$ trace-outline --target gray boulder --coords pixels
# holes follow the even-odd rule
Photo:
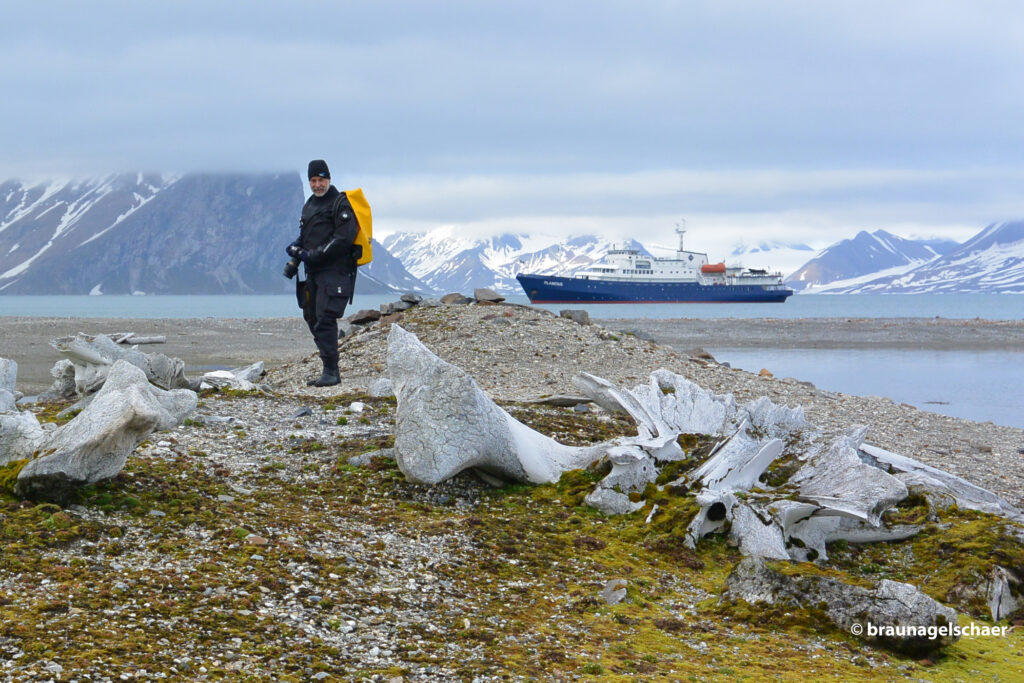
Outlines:
[[[589,315],[585,310],[579,309],[564,309],[559,312],[559,317],[569,319],[581,325],[589,325],[590,323]]]
[[[402,300],[393,303],[393,311],[398,312],[409,310],[410,308],[414,307],[415,304]]]
[[[400,298],[401,301],[414,305],[419,304],[424,300],[424,297],[416,293],[410,292],[402,295]]]
[[[60,502],[64,501],[80,486],[113,477],[121,471],[128,456],[140,442],[156,429],[167,429],[181,423],[198,404],[195,392],[184,389],[165,391],[151,385],[144,372],[127,361],[119,360],[110,367],[105,383],[88,406],[75,418],[45,438],[39,449],[42,455],[28,463],[18,476],[15,492],[22,497]]]
[[[440,297],[440,303],[446,305],[465,305],[473,303],[474,300],[465,296],[460,293],[450,293]]]
[[[505,297],[498,294],[492,290],[487,288],[476,288],[474,291],[474,299],[477,301],[485,301],[497,303],[505,301]]]
[[[884,580],[872,589],[851,585],[830,577],[818,575],[790,576],[770,568],[763,559],[748,557],[741,561],[727,579],[723,598],[746,601],[752,605],[763,603],[795,607],[822,608],[833,626],[899,651],[914,653],[930,652],[959,640],[959,635],[939,635],[940,629],[957,623],[957,616],[954,610],[939,603],[910,584]],[[868,633],[869,624],[880,631],[873,636]]]
[[[363,325],[378,321],[381,317],[381,312],[370,309],[363,309],[346,318],[352,325]]]
[[[425,298],[420,302],[419,306],[423,308],[434,308],[439,307],[443,305],[441,301],[436,298]]]

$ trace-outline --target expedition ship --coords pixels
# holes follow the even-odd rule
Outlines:
[[[636,249],[623,248],[609,250],[604,259],[569,277],[518,273],[517,279],[532,303],[740,303],[783,302],[795,292],[783,284],[781,273],[769,273],[765,270],[727,266],[723,263],[708,263],[707,254],[685,250],[683,243],[684,228],[676,228],[680,246],[673,257],[651,257]]]

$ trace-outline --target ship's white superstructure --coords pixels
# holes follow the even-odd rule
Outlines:
[[[707,285],[776,285],[782,283],[782,274],[755,269],[747,269],[741,266],[727,266],[723,263],[710,264],[706,253],[689,251],[684,248],[683,237],[686,231],[680,227],[675,230],[679,236],[679,247],[672,257],[651,257],[637,249],[625,248],[609,250],[603,260],[577,273],[575,277],[594,280],[630,282],[689,282]]]

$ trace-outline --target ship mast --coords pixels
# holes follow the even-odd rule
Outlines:
[[[679,236],[679,248],[678,250],[680,253],[684,252],[684,237],[686,230],[686,219],[680,219],[676,226],[675,231]]]

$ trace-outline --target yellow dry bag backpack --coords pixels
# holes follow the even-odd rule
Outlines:
[[[370,206],[361,188],[357,188],[352,190],[342,191],[334,206],[335,212],[340,201],[347,197],[357,222],[358,228],[354,244],[362,247],[362,251],[357,260],[358,267],[372,262],[372,216]]]

